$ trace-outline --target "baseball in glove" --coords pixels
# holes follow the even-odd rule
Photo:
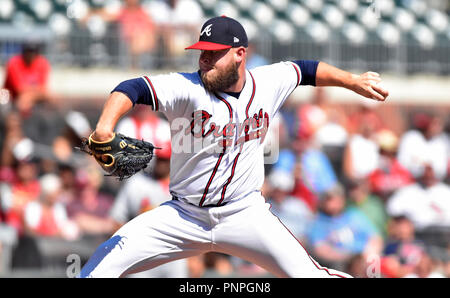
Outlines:
[[[75,148],[81,151],[92,155],[100,165],[108,174],[107,176],[116,176],[120,181],[130,177],[146,167],[153,157],[154,149],[161,149],[148,142],[125,136],[119,133],[115,133],[113,137],[107,141],[100,142],[93,139],[91,134],[88,139],[84,138],[80,147]]]

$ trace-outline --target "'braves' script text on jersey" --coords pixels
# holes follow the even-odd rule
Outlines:
[[[153,99],[152,105],[154,110],[164,113],[171,125],[172,154],[171,163],[170,191],[173,196],[198,206],[211,205],[221,205],[226,202],[239,199],[261,189],[264,180],[263,143],[270,121],[284,102],[301,81],[301,71],[298,65],[292,62],[281,62],[246,71],[245,85],[238,99],[224,92],[210,93],[203,86],[199,73],[174,73],[141,78],[146,82]]]

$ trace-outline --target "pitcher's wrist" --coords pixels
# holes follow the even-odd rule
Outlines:
[[[107,141],[111,139],[114,135],[114,134],[113,130],[109,129],[101,128],[102,127],[97,127],[92,135],[92,137],[94,140],[102,142],[103,141]]]

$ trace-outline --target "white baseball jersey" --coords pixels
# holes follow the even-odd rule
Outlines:
[[[154,110],[163,112],[170,122],[172,144],[170,193],[178,199],[168,201],[155,208],[136,217],[124,225],[108,240],[99,246],[80,273],[80,277],[117,277],[157,267],[168,262],[214,251],[239,257],[260,266],[276,276],[283,277],[350,277],[345,273],[322,267],[315,261],[279,219],[270,212],[270,206],[260,192],[264,179],[264,141],[271,120],[289,95],[301,83],[301,74],[298,65],[292,62],[282,62],[246,71],[246,83],[238,98],[221,92],[212,94],[205,90],[198,73],[175,73],[150,77],[143,77],[152,95]]]
[[[286,99],[301,82],[301,73],[297,64],[292,62],[282,62],[259,67],[246,72],[245,85],[238,99],[224,92],[210,93],[203,86],[199,73],[174,73],[143,78],[153,97],[153,110],[163,112],[171,124],[172,148],[170,188],[171,194],[180,199],[199,206],[222,205],[230,201],[239,199],[260,190],[264,180],[263,143],[270,121]]]

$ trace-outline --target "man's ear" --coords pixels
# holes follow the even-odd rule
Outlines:
[[[238,63],[243,62],[246,56],[247,50],[247,49],[243,47],[239,47],[235,52],[236,62]]]

